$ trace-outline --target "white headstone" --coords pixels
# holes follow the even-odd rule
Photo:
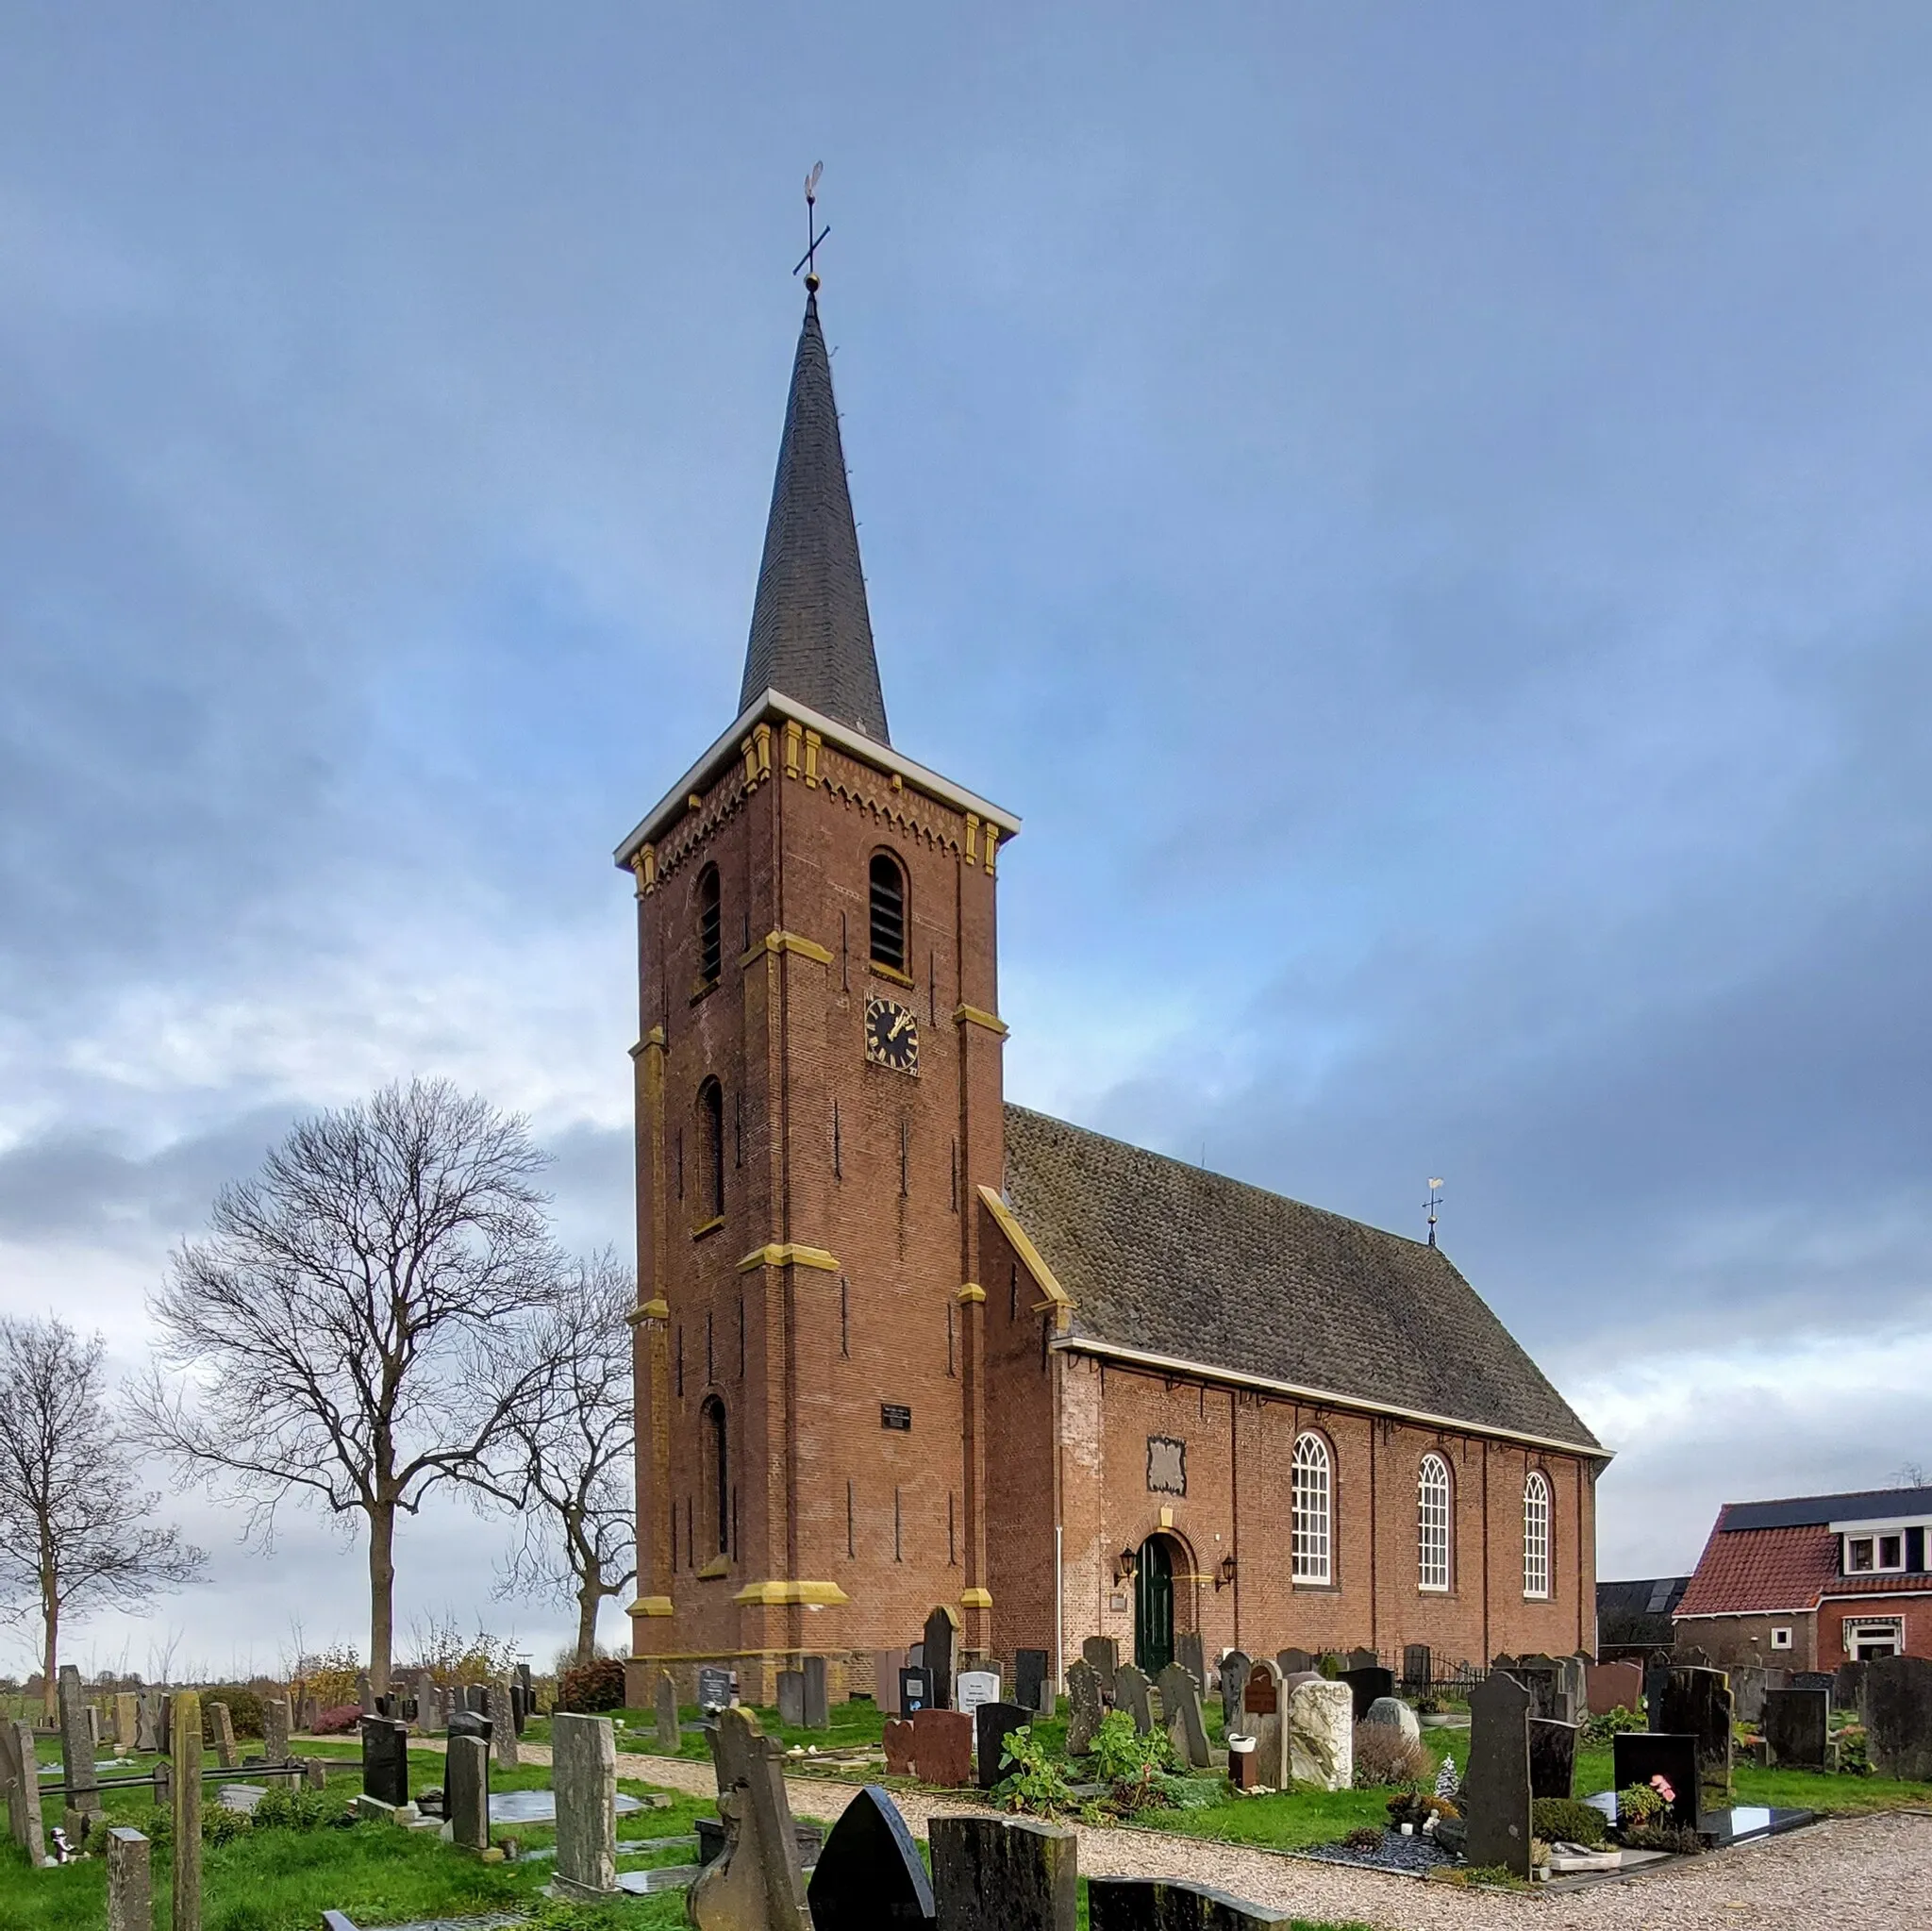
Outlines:
[[[957,1680],[957,1706],[963,1713],[970,1714],[983,1704],[1000,1701],[1001,1678],[995,1671],[968,1671],[960,1673]]]

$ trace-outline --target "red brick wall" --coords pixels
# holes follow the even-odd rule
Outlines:
[[[1817,1613],[1818,1669],[1833,1669],[1851,1658],[1844,1641],[1845,1622],[1895,1618],[1903,1620],[1903,1654],[1932,1657],[1932,1597],[1909,1595],[1888,1596],[1876,1594],[1847,1599],[1825,1599]]]

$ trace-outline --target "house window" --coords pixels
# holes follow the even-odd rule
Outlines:
[[[716,984],[722,974],[722,914],[720,875],[716,864],[706,865],[699,876],[697,890],[697,930],[699,963],[698,978],[701,989]]]
[[[724,1208],[724,1112],[721,1086],[715,1078],[708,1078],[699,1089],[700,1148],[702,1163],[700,1201],[708,1222],[722,1218]]]
[[[1546,1599],[1550,1592],[1550,1544],[1551,1501],[1548,1479],[1541,1471],[1531,1471],[1526,1480],[1524,1494],[1524,1594],[1526,1599]]]
[[[1905,1539],[1902,1531],[1874,1536],[1846,1536],[1845,1540],[1844,1573],[1900,1572],[1905,1569]]]
[[[1876,1619],[1848,1619],[1843,1623],[1844,1649],[1848,1657],[1857,1662],[1898,1656],[1903,1648],[1903,1623],[1901,1618]]]
[[[1774,1651],[1790,1651],[1793,1646],[1793,1633],[1790,1626],[1774,1626],[1770,1632],[1770,1647]]]
[[[716,1531],[718,1554],[728,1555],[730,1518],[728,1449],[726,1419],[722,1402],[714,1396],[707,1398],[701,1412],[702,1433],[707,1452],[707,1474],[709,1478],[708,1511]]]
[[[1424,1457],[1419,1473],[1418,1499],[1419,1514],[1419,1588],[1425,1591],[1447,1591],[1450,1582],[1450,1473],[1443,1457],[1432,1453]]]
[[[906,922],[906,889],[904,874],[896,859],[883,851],[873,856],[870,867],[870,956],[873,962],[903,974],[907,970]]]
[[[1328,1446],[1320,1435],[1306,1432],[1295,1440],[1292,1455],[1292,1486],[1291,1575],[1295,1582],[1326,1584],[1331,1580],[1331,1460]]]

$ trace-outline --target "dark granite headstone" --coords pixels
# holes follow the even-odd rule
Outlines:
[[[1361,1722],[1374,1703],[1381,1698],[1393,1696],[1395,1690],[1394,1674],[1391,1670],[1376,1665],[1355,1666],[1343,1672],[1341,1680],[1348,1684],[1353,1697],[1355,1722]]]
[[[1836,1679],[1832,1673],[1821,1672],[1792,1672],[1790,1676],[1788,1688],[1823,1689],[1829,1696],[1835,1692]]]
[[[1067,1688],[1069,1709],[1065,1748],[1070,1756],[1086,1756],[1091,1749],[1093,1737],[1106,1712],[1098,1674],[1085,1657],[1069,1666],[1067,1673]]]
[[[942,1709],[954,1708],[955,1649],[957,1644],[958,1623],[955,1612],[948,1606],[936,1606],[925,1621],[923,1639],[924,1663],[930,1679],[930,1699],[932,1706]]]
[[[727,1669],[705,1665],[697,1672],[697,1701],[703,1710],[718,1710],[730,1706],[734,1692],[733,1673]]]
[[[1859,1710],[1862,1706],[1863,1686],[1870,1665],[1866,1662],[1852,1660],[1840,1665],[1835,1673],[1834,1703],[1840,1710]]]
[[[488,1743],[479,1738],[458,1735],[449,1739],[445,1767],[444,1814],[450,1823],[453,1841],[460,1848],[479,1853],[490,1846],[489,1804],[490,1763]]]
[[[1119,1665],[1119,1645],[1114,1638],[1107,1636],[1092,1636],[1084,1640],[1082,1646],[1082,1658],[1094,1670],[1104,1702],[1110,1705],[1115,1695],[1115,1674]]]
[[[1052,1714],[1047,1678],[1050,1658],[1046,1650],[1022,1648],[1015,1651],[1015,1701],[1030,1711],[1039,1714]]]
[[[1665,1727],[1660,1720],[1662,1699],[1671,1670],[1671,1665],[1652,1661],[1645,1664],[1643,1672],[1643,1709],[1649,1728],[1655,1732],[1661,1732]]]
[[[1733,1721],[1732,1700],[1724,1672],[1695,1667],[1673,1669],[1667,1675],[1653,1720],[1666,1734],[1690,1734],[1697,1738],[1701,1811],[1728,1807],[1732,1789]]]
[[[1220,1666],[1220,1693],[1223,1706],[1224,1729],[1237,1727],[1236,1717],[1253,1659],[1245,1652],[1236,1649],[1228,1652],[1223,1656]]]
[[[1825,1766],[1829,1726],[1830,1694],[1824,1689],[1769,1689],[1763,1693],[1760,1719],[1772,1767],[1791,1767],[1823,1770]]]
[[[1866,1663],[1861,1703],[1872,1769],[1879,1774],[1918,1781],[1932,1780],[1932,1661],[1920,1656],[1894,1656]]]
[[[1431,1686],[1431,1650],[1428,1644],[1413,1643],[1404,1646],[1402,1678],[1405,1694],[1414,1696],[1426,1692]]]
[[[776,1683],[776,1699],[777,1720],[781,1727],[794,1729],[804,1727],[806,1683],[802,1672],[786,1670],[778,1673]]]
[[[890,1795],[880,1787],[867,1786],[848,1804],[826,1837],[807,1891],[813,1931],[934,1931],[936,1917],[933,1889],[916,1845]]]
[[[802,1673],[805,1684],[803,1727],[811,1730],[823,1730],[828,1727],[829,1718],[826,1658],[822,1655],[807,1655],[802,1659]]]
[[[1531,1843],[1530,1820],[1531,1793],[1528,1728],[1532,1701],[1529,1690],[1507,1672],[1493,1671],[1470,1695],[1471,1724],[1469,1756],[1459,1798],[1468,1831],[1467,1858],[1473,1867],[1503,1866],[1525,1881],[1529,1876]]]
[[[487,1743],[491,1740],[492,1725],[489,1718],[466,1709],[452,1709],[447,1721],[447,1733],[449,1737],[467,1736],[479,1738]]]
[[[1198,1687],[1205,1692],[1208,1681],[1203,1639],[1196,1630],[1178,1634],[1174,1640],[1174,1660],[1189,1671]]]
[[[1077,1921],[1077,1839],[1073,1831],[1031,1820],[990,1817],[936,1817],[928,1824],[939,1931],[1074,1931]]]
[[[1674,1794],[1669,1821],[1694,1829],[1699,1816],[1697,1777],[1698,1741],[1696,1736],[1646,1732],[1623,1732],[1612,1737],[1614,1788],[1621,1790],[1635,1784],[1647,1785],[1653,1776],[1662,1774]]]
[[[1533,1717],[1530,1723],[1530,1763],[1532,1797],[1536,1799],[1553,1798],[1570,1800],[1574,1793],[1574,1767],[1580,1725]]]
[[[927,1672],[922,1667],[907,1667],[898,1673],[898,1706],[901,1716],[908,1719],[921,1709],[932,1706],[932,1684]]]
[[[1035,1713],[1015,1704],[994,1701],[979,1705],[974,1713],[978,1787],[989,1790],[1013,1773],[1002,1763],[1007,1738],[1029,1724]]]
[[[1176,1661],[1161,1670],[1157,1684],[1163,1723],[1178,1761],[1193,1771],[1204,1772],[1213,1769],[1199,1683],[1191,1672]]]
[[[361,1727],[363,1793],[387,1805],[399,1807],[408,1803],[408,1725],[400,1721],[373,1715],[362,1718]]]
[[[1174,1880],[1095,1876],[1089,1882],[1089,1921],[1091,1931],[1270,1931],[1293,1924],[1295,1913],[1255,1905],[1200,1885]]]

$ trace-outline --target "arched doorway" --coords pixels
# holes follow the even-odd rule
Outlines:
[[[1185,1573],[1191,1567],[1185,1552],[1172,1537],[1158,1532],[1148,1537],[1140,1549],[1135,1571],[1135,1659],[1137,1667],[1151,1678],[1174,1659],[1175,1618],[1174,1580],[1177,1567]]]

